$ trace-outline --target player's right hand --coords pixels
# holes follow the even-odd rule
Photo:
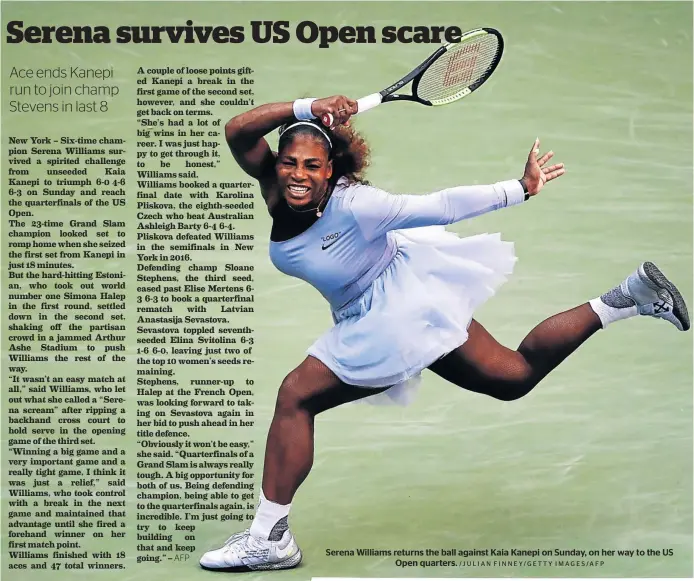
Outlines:
[[[347,124],[350,117],[358,112],[358,106],[356,101],[341,95],[334,96],[316,100],[312,103],[311,108],[312,113],[327,127],[331,129],[343,124]]]

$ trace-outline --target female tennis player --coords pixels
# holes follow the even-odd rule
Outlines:
[[[480,186],[454,187],[426,195],[393,195],[369,185],[362,178],[369,159],[367,145],[347,123],[357,111],[356,102],[343,96],[263,105],[229,120],[225,134],[233,156],[244,171],[257,180],[273,221],[270,237],[270,259],[280,271],[306,281],[319,290],[329,303],[335,325],[309,348],[307,358],[282,381],[267,441],[260,502],[250,529],[231,536],[221,548],[204,553],[199,563],[206,569],[234,572],[297,567],[303,557],[287,524],[292,498],[312,467],[314,418],[317,414],[342,404],[370,396],[405,403],[421,371],[427,368],[455,385],[505,401],[521,398],[593,334],[616,321],[641,314],[664,319],[681,331],[690,328],[686,305],[674,285],[650,262],[643,263],[619,285],[591,301],[551,317],[533,328],[515,351],[499,344],[473,317],[474,310],[489,298],[511,273],[516,259],[512,243],[501,241],[498,234],[460,238],[442,226],[522,202],[538,194],[547,183],[564,175],[564,164],[547,165],[554,153],[539,154],[539,139],[532,145],[521,179]],[[263,136],[280,127],[278,153],[274,153]],[[331,116],[331,127],[314,120]]]

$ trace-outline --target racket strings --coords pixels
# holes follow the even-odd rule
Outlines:
[[[485,78],[497,59],[500,47],[499,41],[495,35],[487,34],[470,42],[454,45],[427,69],[420,80],[417,90],[417,96],[434,104],[442,104],[452,99],[479,81]]]

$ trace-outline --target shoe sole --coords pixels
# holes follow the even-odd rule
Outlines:
[[[300,550],[295,554],[281,562],[251,567],[244,565],[239,566],[222,568],[210,567],[200,564],[201,568],[208,571],[219,572],[239,573],[278,570],[286,570],[295,568],[302,562],[302,554]],[[286,566],[285,563],[291,563]]]
[[[655,264],[646,261],[642,266],[643,271],[647,279],[653,283],[656,287],[654,290],[664,289],[669,292],[673,299],[673,314],[681,322],[684,331],[690,330],[690,322],[686,303],[675,285],[671,283]]]

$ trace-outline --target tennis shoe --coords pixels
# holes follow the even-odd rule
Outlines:
[[[243,532],[232,535],[220,548],[206,552],[200,559],[200,565],[203,569],[224,572],[243,572],[264,570],[287,569],[298,566],[302,559],[302,554],[291,532],[286,530],[280,540],[272,541],[252,536],[249,528]]]
[[[666,320],[673,324],[679,331],[687,331],[690,327],[690,322],[687,307],[683,298],[678,290],[652,262],[645,262],[619,286],[601,297],[604,303],[617,308],[623,308],[627,306],[636,306],[639,315],[644,315]]]

